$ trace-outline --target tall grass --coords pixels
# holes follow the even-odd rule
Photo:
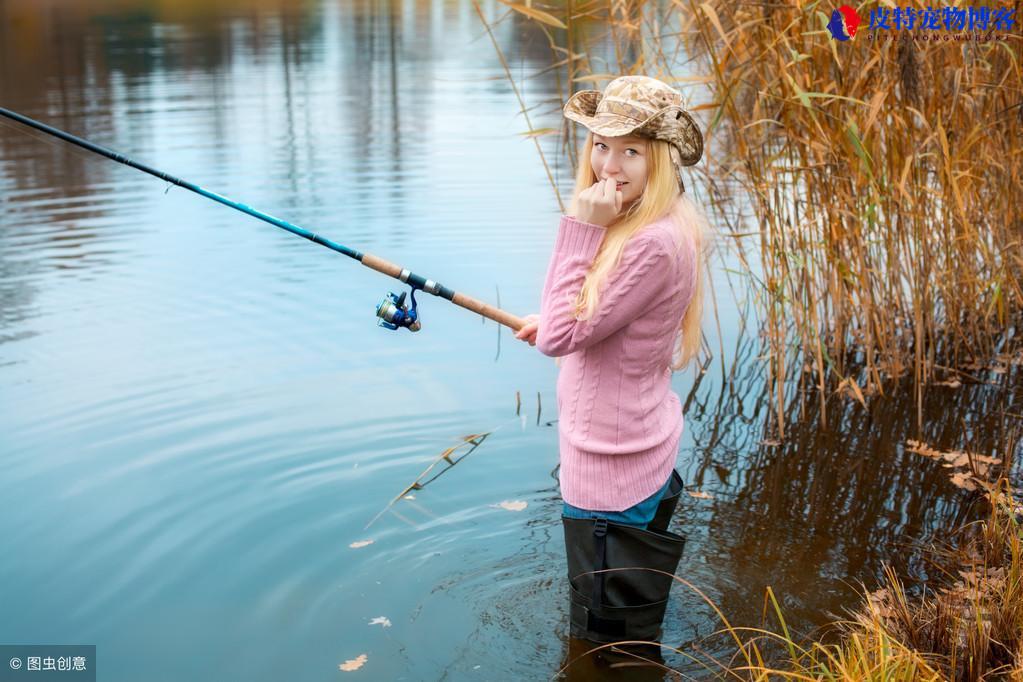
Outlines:
[[[918,399],[938,368],[1004,364],[1016,358],[1007,351],[1017,340],[1008,329],[1020,321],[1023,214],[1023,147],[1020,143],[1023,93],[1019,30],[1009,41],[947,43],[869,40],[865,25],[854,42],[837,43],[825,29],[832,7],[821,3],[777,2],[761,5],[715,0],[699,5],[687,0],[687,19],[695,32],[683,35],[687,49],[709,65],[717,110],[713,124],[759,217],[768,336],[775,376],[784,376],[787,339],[795,335],[813,367],[823,400],[828,375],[862,401],[864,393],[884,390],[885,380],[911,372]],[[874,3],[858,6],[865,18]],[[925,7],[925,2],[902,2],[901,6]]]
[[[928,384],[948,372],[1004,371],[1008,364],[1022,362],[1017,329],[1023,308],[1023,80],[1020,0],[1014,29],[991,32],[1008,40],[945,42],[868,40],[867,19],[874,3],[856,6],[865,21],[854,40],[840,44],[826,31],[832,4],[783,0],[753,3],[734,0],[565,0],[559,3],[501,1],[512,11],[529,18],[546,34],[557,73],[560,105],[579,88],[600,88],[618,74],[645,73],[681,87],[704,118],[706,160],[695,170],[703,176],[704,203],[717,209],[757,292],[780,431],[784,428],[782,383],[790,365],[805,366],[822,404],[836,391],[864,402],[866,396],[891,389],[900,377],[912,377],[917,400],[917,424],[922,424],[922,396]],[[757,222],[750,230],[723,212],[748,202]],[[560,141],[569,159],[575,159],[575,137],[565,121]],[[560,131],[531,127],[536,137]],[[923,9],[923,0],[897,3]]]
[[[938,663],[944,679],[968,681],[986,679],[1023,679],[1023,537],[1020,526],[1023,509],[1003,478],[991,493],[991,511],[988,520],[963,530],[964,538],[954,552],[947,553],[945,561],[936,563],[948,576],[945,587],[915,602],[908,599],[897,577],[889,570],[887,587],[869,595],[868,603],[851,626],[852,630],[882,630],[914,650],[926,654]]]

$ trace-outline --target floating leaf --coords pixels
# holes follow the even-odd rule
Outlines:
[[[942,457],[941,453],[929,447],[925,444],[919,441],[910,439],[906,441],[906,450],[934,459],[941,459]]]
[[[958,487],[970,491],[975,491],[977,488],[976,483],[968,473],[961,472],[953,474],[950,478],[951,482]]]
[[[352,542],[349,546],[351,548],[356,549],[364,547],[373,544],[374,540],[364,540]]]
[[[711,494],[703,491],[687,491],[690,496],[697,499],[714,499]]]
[[[387,617],[381,616],[372,619],[369,623],[369,625],[375,625],[379,624],[386,628],[387,627],[391,627],[391,622]]]
[[[528,505],[526,501],[516,500],[510,501],[506,500],[495,506],[511,511],[523,511]]]
[[[357,658],[348,660],[341,664],[339,664],[339,670],[347,672],[358,670],[360,668],[367,662],[368,658],[366,654],[360,654]]]
[[[961,451],[953,450],[939,453],[941,457],[953,467],[966,467],[969,463],[969,455]]]

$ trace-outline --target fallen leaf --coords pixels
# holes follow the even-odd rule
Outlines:
[[[351,548],[356,549],[364,547],[373,544],[374,540],[364,540],[360,541],[353,542],[348,546]]]
[[[942,457],[954,467],[966,467],[969,463],[969,457],[966,453],[958,451],[952,451],[947,453],[943,453]]]
[[[523,511],[528,505],[526,501],[517,500],[511,501],[506,500],[495,506],[511,511]]]
[[[917,453],[930,458],[939,459],[942,457],[941,453],[929,447],[925,444],[919,441],[910,439],[906,441],[906,448],[908,451]]]
[[[378,624],[384,627],[391,627],[391,622],[387,617],[382,616],[376,617],[369,621],[369,625],[374,625]]]
[[[339,670],[348,672],[357,670],[363,666],[367,662],[368,658],[366,654],[360,654],[357,658],[348,660],[339,665]]]
[[[951,482],[958,487],[970,491],[975,491],[977,487],[971,476],[967,473],[955,473],[950,478]]]
[[[711,494],[703,491],[686,491],[691,497],[699,499],[714,499]]]

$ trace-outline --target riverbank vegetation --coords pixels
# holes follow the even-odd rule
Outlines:
[[[862,606],[849,619],[834,624],[840,640],[836,643],[797,643],[786,629],[777,600],[770,594],[770,603],[783,630],[765,637],[785,647],[790,655],[783,663],[770,666],[762,664],[763,655],[746,656],[747,665],[735,669],[741,679],[890,680],[910,682],[921,680],[1023,680],[1023,509],[1004,477],[984,492],[990,510],[987,519],[956,531],[954,542],[930,550],[929,563],[936,573],[933,586],[912,596],[894,571],[887,569],[885,586],[865,594]],[[745,647],[755,649],[760,646],[749,641]]]

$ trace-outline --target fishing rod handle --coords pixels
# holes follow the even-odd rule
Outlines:
[[[475,312],[508,327],[517,332],[526,324],[526,320],[501,309],[467,295],[459,293],[455,293],[452,302],[462,307]]]
[[[467,295],[449,290],[445,287],[437,287],[441,291],[422,289],[429,293],[446,298],[455,304],[479,314],[498,323],[506,326],[517,332],[526,324],[526,320],[501,309]],[[408,273],[396,264],[369,253],[363,253],[360,262],[364,265],[376,271],[403,281],[408,281]]]

